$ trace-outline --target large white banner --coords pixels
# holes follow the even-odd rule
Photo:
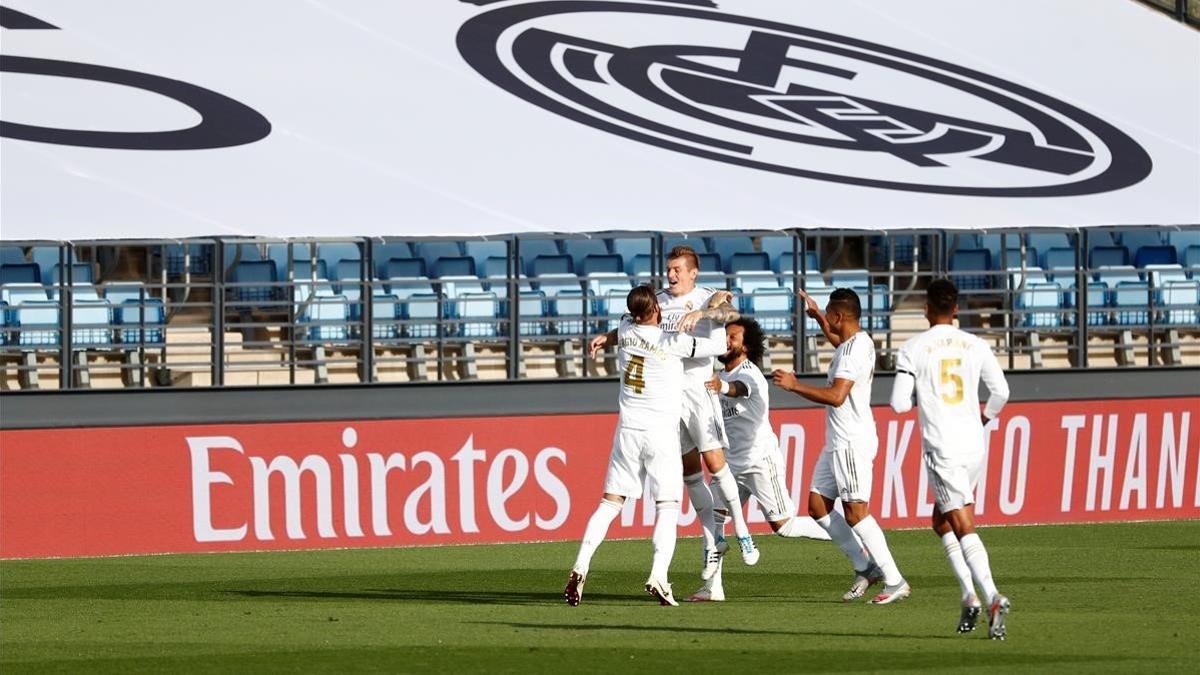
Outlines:
[[[993,4],[958,0],[805,2],[777,0],[373,0],[178,0],[0,0],[0,137],[0,234],[5,240],[143,238],[202,236],[473,235],[536,231],[830,228],[966,228],[1200,223],[1200,34],[1130,0],[1015,0]]]

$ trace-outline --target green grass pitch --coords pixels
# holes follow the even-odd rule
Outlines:
[[[560,592],[577,546],[573,543],[341,551],[163,556],[0,563],[0,670],[6,673],[33,671],[220,671],[329,670],[540,672],[758,672],[905,670],[1195,672],[1200,666],[1195,580],[1200,569],[1200,521],[1098,525],[989,528],[981,531],[1000,587],[1013,601],[1007,642],[987,641],[985,621],[973,635],[957,636],[958,591],[935,535],[927,531],[890,531],[892,550],[915,591],[911,599],[886,607],[838,601],[850,580],[845,561],[831,543],[758,536],[763,561],[748,569],[731,553],[725,574],[728,602],[661,608],[641,590],[651,557],[647,541],[606,542],[596,555],[581,607],[564,605]],[[698,542],[681,538],[671,575],[677,594],[686,597],[698,583]]]

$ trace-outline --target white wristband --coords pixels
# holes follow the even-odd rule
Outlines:
[[[727,396],[731,388],[729,382],[722,380],[720,387],[720,393]]]

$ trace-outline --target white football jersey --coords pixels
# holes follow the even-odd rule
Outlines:
[[[747,396],[741,397],[720,396],[725,427],[729,442],[726,458],[737,473],[757,464],[766,452],[778,452],[778,440],[772,429],[769,418],[769,396],[767,382],[759,367],[748,359],[732,371],[722,369],[717,373],[721,380],[731,383],[739,382],[747,389]]]
[[[854,382],[842,406],[826,406],[826,448],[840,448],[859,443],[877,441],[877,434],[871,406],[871,394],[876,355],[873,339],[864,331],[860,331],[842,343],[836,349],[828,372],[827,383],[832,384],[835,379],[846,379]]]
[[[664,424],[677,425],[682,413],[684,377],[682,358],[710,358],[726,350],[724,328],[719,330],[719,340],[695,337],[685,333],[667,333],[657,326],[635,324],[627,315],[618,328],[618,362],[621,374],[619,403],[620,425],[627,429],[648,429],[661,428]]]
[[[910,375],[915,382],[919,422],[926,450],[942,455],[955,451],[982,452],[983,435],[978,394],[981,378],[990,393],[988,416],[993,418],[1008,397],[1008,387],[997,359],[985,341],[948,324],[939,324],[909,339],[900,349],[897,356],[897,375]]]
[[[697,286],[690,292],[678,297],[670,294],[669,290],[664,289],[658,292],[657,297],[661,313],[660,327],[664,332],[673,333],[678,332],[678,323],[685,314],[698,309],[703,309],[716,290],[708,287]],[[684,358],[683,363],[685,382],[690,386],[701,386],[711,378],[713,370],[713,358],[709,356],[701,358]],[[692,333],[698,337],[710,338],[717,327],[711,320],[702,319]]]

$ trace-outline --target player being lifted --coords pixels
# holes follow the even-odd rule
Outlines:
[[[590,519],[563,594],[568,605],[579,605],[592,556],[627,498],[642,496],[644,484],[658,508],[653,533],[653,563],[644,588],[664,605],[676,605],[667,577],[675,546],[678,517],[683,489],[678,424],[664,424],[665,420],[677,421],[682,413],[684,368],[681,359],[713,356],[724,352],[725,336],[720,324],[707,339],[676,332],[666,332],[660,328],[661,310],[651,286],[637,286],[626,296],[629,313],[623,318],[617,332],[618,360],[623,374],[619,393],[619,415],[600,505]],[[696,319],[728,316],[726,307],[693,311],[686,317],[693,326]]]
[[[808,512],[821,525],[850,560],[857,574],[852,586],[842,597],[845,602],[861,597],[871,585],[882,579],[886,585],[870,602],[874,604],[886,604],[909,597],[912,590],[899,571],[888,548],[884,533],[869,511],[874,459],[878,446],[876,427],[870,405],[875,356],[874,340],[860,327],[861,305],[858,295],[851,289],[837,288],[830,296],[825,313],[802,290],[797,293],[806,304],[806,314],[816,320],[829,342],[836,348],[829,370],[826,387],[816,387],[800,383],[794,373],[776,370],[772,377],[776,385],[826,407],[826,432],[825,445],[815,465]],[[845,514],[844,518],[833,509],[834,500],[840,497]]]
[[[828,540],[830,536],[808,516],[799,517],[783,479],[784,471],[778,440],[772,429],[769,418],[769,393],[766,379],[760,369],[765,344],[762,329],[755,320],[743,317],[726,325],[727,351],[717,358],[724,366],[705,386],[712,391],[719,392],[725,426],[729,441],[728,463],[737,481],[742,503],[753,494],[776,535],[792,538],[801,537]],[[716,571],[689,600],[694,601],[724,601],[721,563]],[[722,502],[715,510],[716,528],[721,534],[730,511]]]
[[[704,480],[704,466],[710,472],[715,493],[728,505],[744,563],[754,565],[759,557],[741,509],[736,480],[726,464],[725,450],[727,446],[723,421],[716,395],[703,386],[713,375],[713,358],[706,356],[684,359],[683,411],[680,427],[684,480],[691,501],[701,523],[704,567],[701,576],[706,580],[715,574],[725,547],[724,541],[718,539],[713,511],[713,492]],[[731,306],[722,314],[702,318],[693,313],[695,309],[709,305],[715,294],[727,300],[732,295],[696,285],[700,260],[692,247],[675,246],[667,255],[668,288],[659,292],[657,298],[662,314],[661,328],[666,332],[693,332],[699,336],[710,335],[712,331],[738,316]],[[592,356],[615,337],[610,333],[593,339],[589,349]]]
[[[891,405],[898,414],[910,411],[915,387],[923,450],[923,459],[934,495],[933,529],[941,538],[947,557],[962,589],[962,606],[958,628],[959,633],[973,632],[981,607],[972,584],[972,576],[989,605],[990,638],[1004,639],[1009,600],[998,592],[992,578],[988,554],[974,527],[974,494],[984,462],[984,425],[997,416],[1008,399],[1009,388],[995,356],[984,341],[953,326],[953,319],[957,311],[958,290],[948,279],[936,279],[928,286],[925,313],[931,328],[910,339],[899,349]],[[990,394],[981,416],[978,393],[981,378]]]

